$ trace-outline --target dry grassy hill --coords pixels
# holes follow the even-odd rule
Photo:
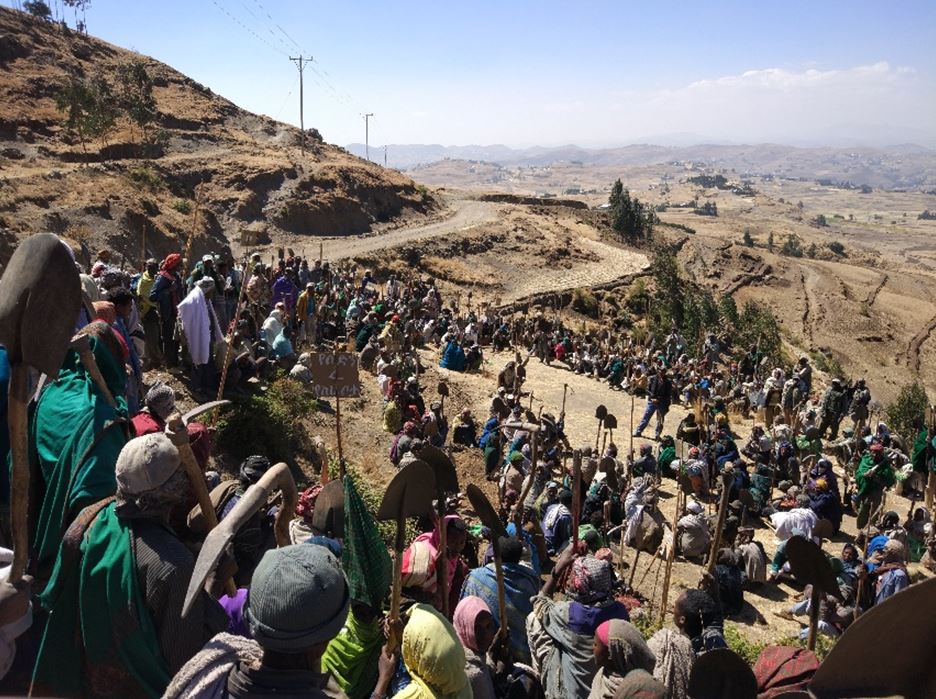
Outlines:
[[[314,129],[307,131],[305,156],[299,154],[300,130],[246,111],[158,61],[6,8],[0,8],[0,261],[8,257],[18,238],[43,229],[86,241],[92,250],[106,246],[136,265],[144,252],[157,257],[180,247],[192,228],[196,197],[200,203],[194,254],[223,250],[246,231],[252,240],[265,240],[281,232],[306,235],[340,235],[362,233],[383,222],[427,212],[435,202],[409,178],[353,156],[338,147],[324,143]],[[155,120],[148,128],[148,146],[140,129],[122,117],[104,142],[95,138],[84,143],[67,124],[67,114],[56,107],[56,97],[71,80],[102,77],[116,87],[120,67],[140,60],[154,83]]]

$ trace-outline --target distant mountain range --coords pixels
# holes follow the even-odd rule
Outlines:
[[[819,147],[811,148],[774,144],[736,145],[701,144],[689,146],[669,146],[637,144],[611,148],[585,148],[573,144],[555,147],[536,147],[517,149],[501,144],[487,145],[445,146],[437,144],[392,144],[387,146],[387,165],[402,170],[417,170],[422,166],[445,160],[483,161],[506,167],[541,167],[559,164],[578,164],[585,167],[641,166],[673,162],[692,162],[744,174],[775,174],[790,177],[822,178],[880,187],[920,188],[936,186],[936,150],[914,144],[904,144],[882,147]],[[371,159],[383,164],[384,150],[383,145],[370,147]],[[363,157],[365,152],[364,144],[354,143],[345,147],[351,153]]]

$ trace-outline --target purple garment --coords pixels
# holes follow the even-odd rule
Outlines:
[[[229,621],[228,632],[237,635],[249,638],[250,636],[246,622],[243,616],[243,610],[247,600],[248,592],[247,588],[238,588],[236,595],[232,598],[225,594],[219,599],[219,603],[228,615]]]
[[[629,621],[629,614],[627,608],[622,604],[616,601],[607,606],[599,607],[588,606],[572,601],[570,603],[568,625],[576,633],[587,636],[593,636],[599,626],[606,621],[614,619]]]
[[[289,313],[293,313],[298,296],[298,289],[286,275],[278,278],[273,285],[272,290],[272,298],[271,302],[273,306],[280,302],[284,303]]]

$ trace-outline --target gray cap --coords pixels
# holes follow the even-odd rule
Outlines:
[[[325,547],[312,544],[297,544],[267,551],[254,571],[244,613],[251,635],[263,648],[286,653],[302,652],[315,645],[327,642],[337,635],[345,623],[350,603],[348,583],[337,558]]]
[[[118,492],[125,495],[134,496],[154,490],[168,481],[178,469],[180,462],[178,450],[164,433],[153,433],[132,439],[124,445],[117,459],[115,472]]]

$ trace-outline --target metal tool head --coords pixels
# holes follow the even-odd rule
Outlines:
[[[450,395],[449,390],[448,384],[442,380],[438,382],[437,390],[439,395],[444,397],[448,397]]]
[[[6,348],[12,364],[24,363],[53,378],[57,376],[69,347],[82,301],[81,285],[77,268],[66,246],[54,234],[42,233],[29,237],[17,246],[0,279],[0,341]]]
[[[314,529],[331,538],[338,539],[343,538],[344,520],[344,489],[342,480],[332,480],[325,485],[316,498],[311,524]]]
[[[693,664],[689,679],[688,694],[694,699],[757,699],[757,681],[749,665],[736,653],[726,648],[720,648],[703,653],[698,657]]]
[[[602,403],[596,407],[595,414],[595,418],[601,421],[603,421],[607,415],[608,411],[606,407]]]
[[[454,461],[444,452],[431,444],[425,444],[419,452],[419,459],[424,461],[432,468],[435,479],[435,485],[438,492],[445,493],[456,493],[460,490]]]
[[[746,489],[741,489],[738,496],[745,509],[753,512],[757,510],[757,506],[752,494]]]
[[[377,520],[396,520],[401,517],[421,516],[430,514],[436,493],[435,479],[433,469],[423,460],[415,460],[400,469],[389,484],[377,513]]]
[[[228,400],[216,400],[198,406],[187,412],[181,416],[182,423],[187,426],[191,422],[201,415],[215,409],[219,409],[228,405],[232,402]]]
[[[195,599],[202,589],[207,578],[217,565],[227,547],[241,527],[245,525],[261,507],[265,507],[271,494],[277,490],[282,490],[284,497],[284,503],[276,522],[277,529],[281,528],[280,515],[284,513],[291,519],[294,513],[296,494],[296,485],[286,463],[277,463],[267,470],[258,482],[250,486],[228,514],[207,536],[199,552],[188,587],[182,611],[182,617],[187,616]],[[279,545],[285,545],[279,531],[277,538]],[[288,522],[283,522],[288,528]]]
[[[862,614],[840,637],[811,680],[809,687],[811,695],[821,699],[845,697],[900,696],[909,699],[920,699],[936,696],[936,664],[932,660],[931,652],[936,645],[936,626],[932,621],[936,614],[936,578],[931,578],[911,586]]]
[[[605,428],[612,430],[617,429],[618,425],[616,417],[613,414],[609,413],[604,417],[603,423]]]
[[[800,536],[794,536],[788,540],[785,548],[794,577],[800,582],[813,585],[821,590],[842,600],[841,594],[835,576],[828,559],[817,545],[812,541]]]
[[[476,485],[472,484],[467,486],[466,493],[473,509],[484,526],[491,530],[493,537],[507,537],[507,532],[496,511],[484,493]]]

